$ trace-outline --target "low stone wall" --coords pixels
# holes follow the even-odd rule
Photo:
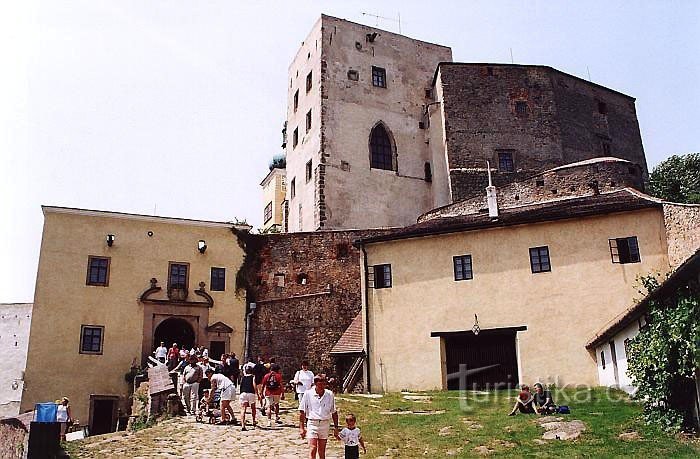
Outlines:
[[[668,247],[669,262],[673,270],[677,267],[700,248],[700,205],[663,203],[663,208]]]
[[[576,196],[584,196],[616,190],[626,187],[644,190],[642,167],[628,161],[615,158],[604,158],[558,167],[524,179],[519,178],[516,182],[500,186],[498,182],[494,183],[497,188],[497,197],[499,208],[504,208]],[[487,209],[485,189],[487,182],[487,172],[484,167],[482,194],[430,211],[418,218],[418,222],[440,218],[480,212]]]
[[[21,459],[25,457],[27,452],[29,432],[29,423],[34,415],[30,412],[29,414],[20,416],[20,418],[6,418],[0,420],[0,458],[7,459]],[[25,420],[20,419],[23,416]]]

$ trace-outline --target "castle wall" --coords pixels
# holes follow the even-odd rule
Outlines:
[[[490,161],[492,168],[499,168],[498,151],[508,151],[513,155],[514,168],[513,172],[500,170],[492,176],[496,186],[523,180],[541,171],[561,165],[596,157],[613,156],[626,159],[640,165],[646,178],[647,169],[633,99],[615,91],[579,79],[548,67],[538,66],[450,63],[441,65],[435,85],[443,91],[445,142],[447,146],[452,201],[458,201],[479,192],[487,185],[486,160]]]

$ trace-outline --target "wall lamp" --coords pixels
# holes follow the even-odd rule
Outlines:
[[[475,314],[475,322],[473,328],[472,326],[472,330],[475,336],[478,336],[481,330],[480,326],[479,326],[477,314]]]
[[[205,240],[199,240],[198,243],[198,251],[203,254],[206,251],[207,247]]]
[[[115,235],[113,234],[108,234],[106,237],[107,246],[112,247],[116,239]]]

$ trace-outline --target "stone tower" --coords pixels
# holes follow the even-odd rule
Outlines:
[[[288,229],[292,232],[328,229],[398,226],[414,223],[418,216],[433,207],[429,151],[422,121],[437,63],[452,60],[450,48],[428,43],[374,28],[323,15],[302,44],[289,69],[286,157],[287,173]]]

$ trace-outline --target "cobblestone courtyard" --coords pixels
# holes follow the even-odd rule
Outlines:
[[[282,401],[281,419],[283,423],[266,428],[267,418],[259,418],[259,428],[250,429],[250,414],[247,415],[248,431],[242,432],[240,426],[221,426],[195,422],[194,416],[180,417],[166,420],[151,428],[141,430],[135,433],[123,432],[90,438],[79,443],[77,449],[71,448],[71,457],[92,458],[219,458],[244,457],[296,458],[308,456],[306,440],[300,439],[298,431],[298,415],[296,409],[296,401]],[[343,458],[340,442],[330,439],[327,458]],[[237,419],[241,421],[237,410]]]

